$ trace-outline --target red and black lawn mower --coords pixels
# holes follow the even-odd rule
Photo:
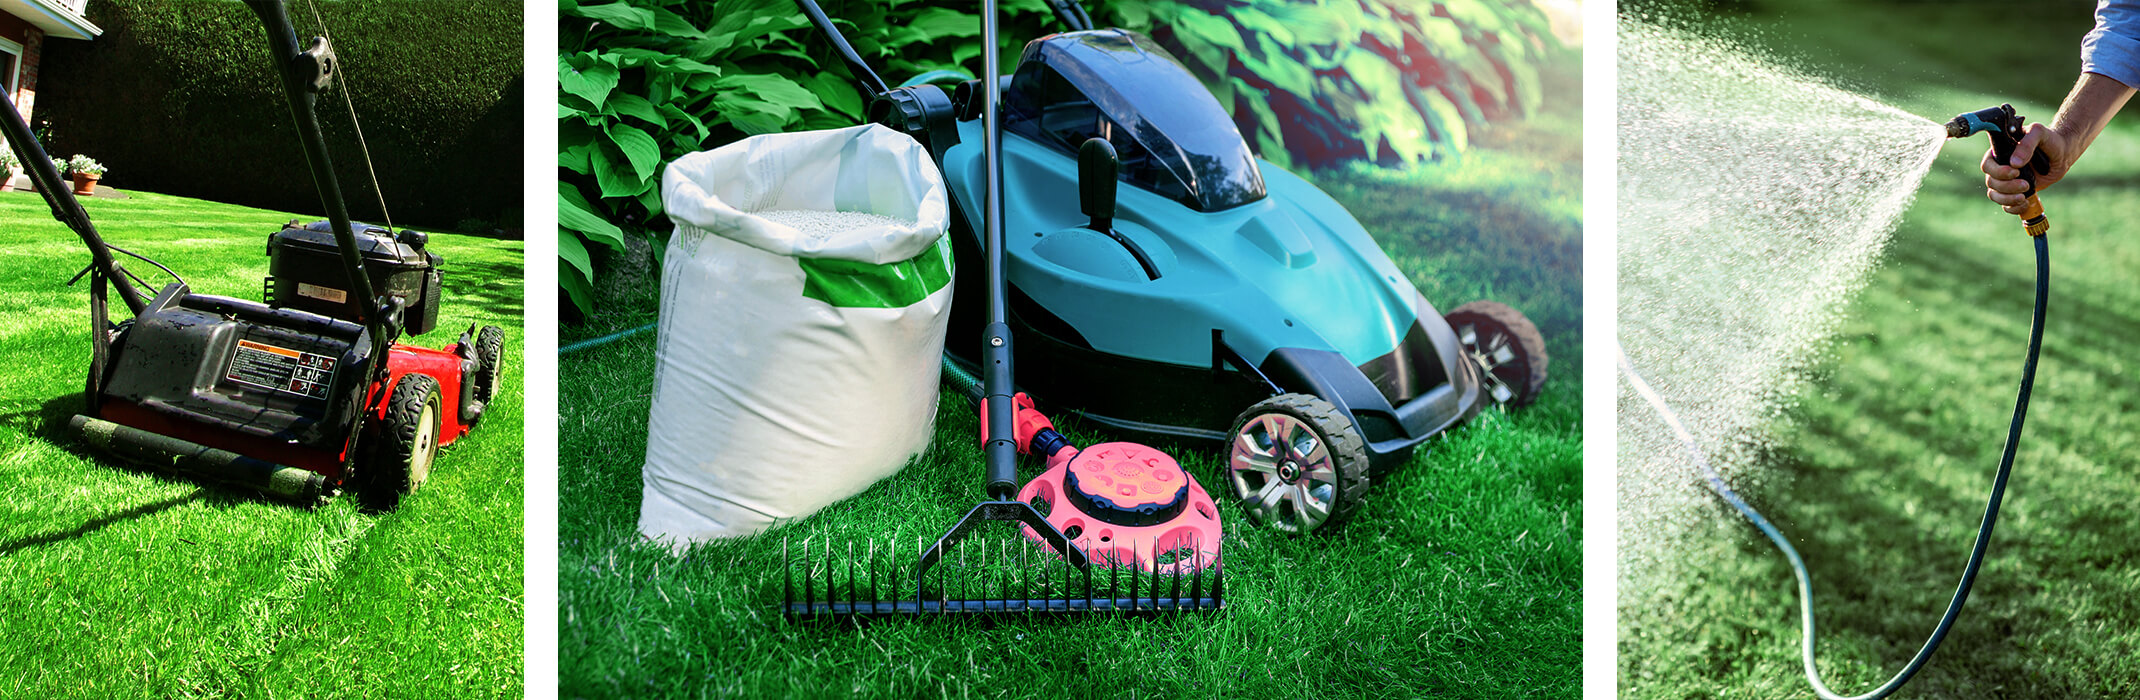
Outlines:
[[[265,303],[193,292],[181,277],[159,263],[104,242],[11,101],[0,126],[57,218],[77,233],[90,250],[92,353],[85,414],[73,416],[69,425],[89,445],[120,457],[222,480],[312,504],[353,488],[370,508],[391,509],[426,481],[436,450],[468,433],[499,389],[504,331],[496,327],[470,328],[452,345],[436,350],[399,343],[402,334],[421,335],[437,325],[442,257],[426,250],[427,236],[351,223],[331,165],[313,103],[340,68],[330,42],[317,38],[302,50],[281,0],[246,0],[263,23],[328,221],[302,226],[293,222],[269,237],[270,272]],[[142,293],[149,284],[117,263],[114,252],[140,259],[174,278],[153,296]],[[107,309],[107,290],[114,289],[133,317],[113,324]]]

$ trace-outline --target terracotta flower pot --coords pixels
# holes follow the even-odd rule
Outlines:
[[[0,192],[13,191],[13,179],[22,173],[22,167],[11,168],[7,171],[5,180],[0,180]]]
[[[89,196],[94,194],[97,183],[102,176],[79,173],[73,173],[72,178],[75,186],[73,192],[77,195]]]

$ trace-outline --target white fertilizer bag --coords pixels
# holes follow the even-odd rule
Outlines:
[[[896,471],[928,445],[936,406],[940,361],[952,293],[946,193],[939,173],[920,143],[887,127],[869,125],[837,130],[765,135],[679,158],[663,176],[663,203],[676,226],[664,259],[658,345],[639,531],[678,548],[697,540],[750,535],[856,494]]]

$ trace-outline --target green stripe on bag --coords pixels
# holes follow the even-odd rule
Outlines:
[[[827,259],[797,258],[797,262],[806,276],[803,295],[839,308],[902,308],[914,305],[940,290],[950,281],[952,270],[952,249],[949,234],[945,234],[928,250],[909,260],[885,264],[876,264]]]

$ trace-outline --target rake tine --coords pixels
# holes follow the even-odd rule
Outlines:
[[[1031,578],[1030,573],[1027,569],[1028,563],[1028,547],[1018,546],[1019,558],[1019,567],[1018,571],[1020,582],[1020,594],[1021,607],[1030,612],[1029,602],[1031,595]]]
[[[1155,540],[1152,545],[1150,561],[1151,565],[1151,592],[1153,599],[1153,609],[1157,609],[1161,606],[1160,593],[1161,573],[1159,563],[1160,552],[1159,543]]]
[[[869,571],[869,578],[871,585],[871,592],[868,598],[872,613],[879,613],[878,578],[877,567],[874,555],[875,549],[874,538],[869,541],[867,564]]]
[[[1110,548],[1107,555],[1109,561],[1110,579],[1110,599],[1120,600],[1120,574],[1119,557],[1116,551]]]
[[[849,540],[849,550],[843,566],[848,574],[847,600],[849,612],[852,613],[859,599],[857,592],[856,577],[855,573],[856,563],[854,556],[854,541]]]
[[[1130,570],[1129,574],[1131,585],[1129,594],[1132,610],[1138,610],[1141,606],[1138,588],[1141,577],[1141,571],[1137,569],[1137,559],[1134,550],[1135,544],[1131,543]]]
[[[1088,558],[1088,565],[1084,570],[1083,574],[1084,578],[1084,590],[1088,609],[1093,606],[1093,597],[1094,591],[1091,574],[1091,566],[1093,562]],[[1086,551],[1090,552],[1090,541],[1088,538]]]
[[[783,565],[782,569],[784,589],[784,611],[793,611],[794,601],[792,579],[792,561],[790,557],[788,538],[783,537]]]
[[[1196,543],[1192,552],[1192,559],[1195,566],[1193,574],[1191,589],[1191,597],[1194,607],[1201,610],[1202,606],[1201,590],[1203,563],[1201,552],[1201,537],[1199,533],[1195,539]]]
[[[815,563],[810,561],[807,549],[808,543],[807,538],[805,542],[804,565],[803,576],[805,584],[805,593],[804,600],[805,610],[814,616],[816,613],[813,568]]]
[[[1213,579],[1211,591],[1211,596],[1216,604],[1223,604],[1223,570],[1224,566],[1223,559],[1218,562],[1213,572]]]
[[[1063,573],[1062,586],[1063,600],[1066,610],[1073,609],[1074,605],[1073,601],[1076,596],[1076,587],[1074,567],[1070,564],[1070,556],[1066,552],[1063,558]],[[1069,545],[1075,547],[1075,542]]]
[[[1171,595],[1174,600],[1174,609],[1178,611],[1181,606],[1181,585],[1183,574],[1180,570],[1181,559],[1176,559],[1176,569],[1171,577]]]

